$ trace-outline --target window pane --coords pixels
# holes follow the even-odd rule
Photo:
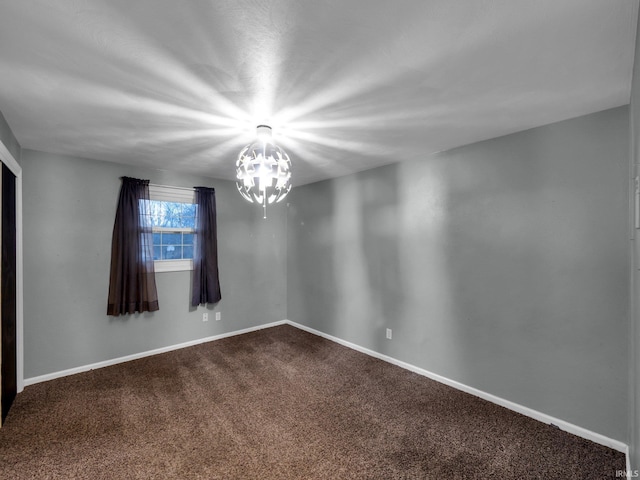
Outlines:
[[[196,205],[192,203],[182,203],[182,226],[186,228],[196,228]]]
[[[182,204],[182,226],[186,228],[195,228],[195,220],[196,204]]]
[[[195,228],[195,214],[198,206],[194,204],[188,204],[176,202],[152,200],[150,204],[151,220],[152,226],[156,227],[173,228]]]
[[[170,230],[180,228],[195,229],[195,216],[198,205],[187,203],[157,200],[151,200],[150,207],[152,225],[160,230],[153,233],[153,246],[154,260],[170,260],[189,259],[193,258],[194,233],[175,232]],[[170,231],[162,231],[166,229]]]
[[[181,240],[182,234],[180,233],[162,233],[162,245],[180,245],[182,242],[182,238]]]
[[[196,205],[194,204],[182,204],[182,216],[185,217],[195,217]]]
[[[180,227],[180,220],[181,204],[174,202],[163,202],[164,208],[164,227]]]
[[[161,202],[155,201],[150,201],[150,206],[151,222],[152,226],[160,226],[162,219],[162,215]]]
[[[181,226],[187,228],[195,228],[195,217],[183,217],[182,219]]]
[[[162,246],[162,258],[167,260],[172,259],[182,259],[182,246],[167,245],[169,246]]]
[[[164,215],[163,223],[165,227],[175,227],[179,222],[179,209],[176,213],[175,202],[168,202],[164,201],[163,204],[163,217]]]

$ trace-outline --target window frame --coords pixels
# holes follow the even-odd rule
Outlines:
[[[171,202],[195,204],[195,190],[191,188],[149,184],[149,199],[152,201],[167,201]],[[171,259],[169,260],[154,260],[154,270],[158,273],[193,270],[193,259]],[[170,231],[179,231],[195,233],[195,229],[185,228],[175,228]],[[154,226],[153,232],[156,233],[163,231]]]

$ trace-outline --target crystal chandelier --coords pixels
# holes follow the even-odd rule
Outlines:
[[[257,203],[263,205],[264,218],[266,218],[266,205],[282,201],[291,189],[291,162],[288,155],[284,150],[273,143],[271,127],[266,125],[258,125],[257,130],[257,140],[243,148],[240,152],[236,164],[236,185],[238,190],[246,200],[252,203]]]

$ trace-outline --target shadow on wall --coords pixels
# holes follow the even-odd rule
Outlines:
[[[354,228],[358,229],[354,233],[359,241],[359,253],[362,257],[359,261],[363,266],[365,275],[362,280],[368,297],[359,303],[371,306],[364,320],[366,329],[371,337],[366,342],[373,345],[373,349],[380,352],[388,352],[390,345],[386,336],[386,329],[398,332],[405,298],[404,278],[401,271],[399,244],[400,221],[398,191],[398,168],[389,168],[387,174],[382,176],[373,171],[364,172],[357,177],[359,189],[353,189],[359,192],[359,211],[355,212]]]
[[[436,161],[445,163],[449,180],[447,220],[447,245],[442,251],[450,283],[452,314],[450,318],[460,362],[451,373],[460,382],[508,398],[514,385],[525,394],[523,400],[536,391],[533,363],[543,363],[547,361],[539,348],[543,313],[549,298],[551,283],[545,277],[542,253],[546,239],[554,235],[553,230],[541,227],[540,201],[545,201],[546,193],[539,190],[541,181],[536,160],[523,158],[522,151],[527,149],[525,142],[520,142],[497,153],[488,147],[483,155],[483,144],[477,145],[472,156],[462,149],[443,154]]]
[[[467,385],[618,439],[624,438],[625,407],[627,274],[624,110],[616,109],[476,144],[415,161],[404,162],[296,188],[291,200],[288,246],[288,318],[295,321]],[[393,340],[385,340],[385,328],[393,328]]]
[[[332,223],[336,208],[333,197],[330,193],[329,182],[320,182],[292,189],[288,199],[287,240],[287,300],[288,306],[287,317],[291,320],[333,334],[333,325],[337,316],[336,309],[337,287],[333,280],[334,276],[332,259],[334,249]]]
[[[399,267],[398,230],[399,226],[397,169],[388,167],[386,176],[367,172],[296,188],[290,205],[289,214],[289,315],[291,319],[339,337],[379,351],[384,351],[388,346],[385,339],[386,328],[394,328],[405,298],[402,276]]]
[[[611,127],[605,111],[600,119],[595,115],[532,130],[440,154],[438,161],[445,163],[449,180],[447,219],[446,271],[450,282],[453,336],[461,362],[452,374],[457,381],[620,440],[625,429],[624,404],[624,346],[627,297],[625,163],[617,161],[613,152],[620,149],[618,135],[599,135]]]
[[[434,371],[457,364],[455,360],[458,343],[452,338],[450,290],[446,261],[447,179],[435,162],[411,162],[392,165],[298,188],[290,206],[289,318],[357,344]],[[394,338],[386,340],[386,328],[392,328]]]
[[[449,178],[445,164],[430,158],[420,162],[405,162],[397,165],[398,175],[399,205],[398,209],[400,224],[397,233],[399,248],[399,269],[404,286],[402,302],[399,309],[397,343],[393,343],[396,358],[445,376],[449,375],[459,363],[459,344],[452,326],[454,314],[453,293],[447,262],[447,253],[451,243],[449,227]]]
[[[333,290],[329,303],[334,307],[333,315],[322,324],[322,328],[328,328],[337,336],[380,351],[386,351],[385,328],[392,328],[403,300],[402,278],[398,263],[399,251],[397,235],[398,223],[398,209],[396,168],[389,168],[386,175],[381,177],[374,171],[339,178],[330,183],[329,193],[336,208],[329,219],[322,228],[323,241],[327,246],[325,263],[332,268],[320,281],[325,284],[329,283]]]

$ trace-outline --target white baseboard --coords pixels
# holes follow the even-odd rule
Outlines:
[[[402,361],[303,325],[289,320],[282,320],[258,326],[198,339],[191,341],[117,358],[26,379],[23,384],[27,386],[53,379],[88,371],[154,355],[234,336],[286,324],[319,336],[352,349],[455,388],[547,424],[552,424],[567,432],[627,454],[627,468],[630,469],[629,462],[629,450],[626,444],[562,420],[463,384]]]
[[[198,339],[178,344],[116,358],[91,364],[51,373],[35,377],[24,379],[24,385],[27,386],[47,381],[66,376],[101,368],[145,357],[159,354],[208,342],[276,326],[286,324],[284,320],[258,326]]]
[[[628,463],[629,456],[628,447],[625,443],[615,440],[562,420],[510,401],[504,399],[439,375],[426,370],[358,345],[286,319],[285,323],[300,329],[327,339],[352,349],[400,367],[465,392],[547,424],[552,424],[567,432],[613,449],[626,454]]]

